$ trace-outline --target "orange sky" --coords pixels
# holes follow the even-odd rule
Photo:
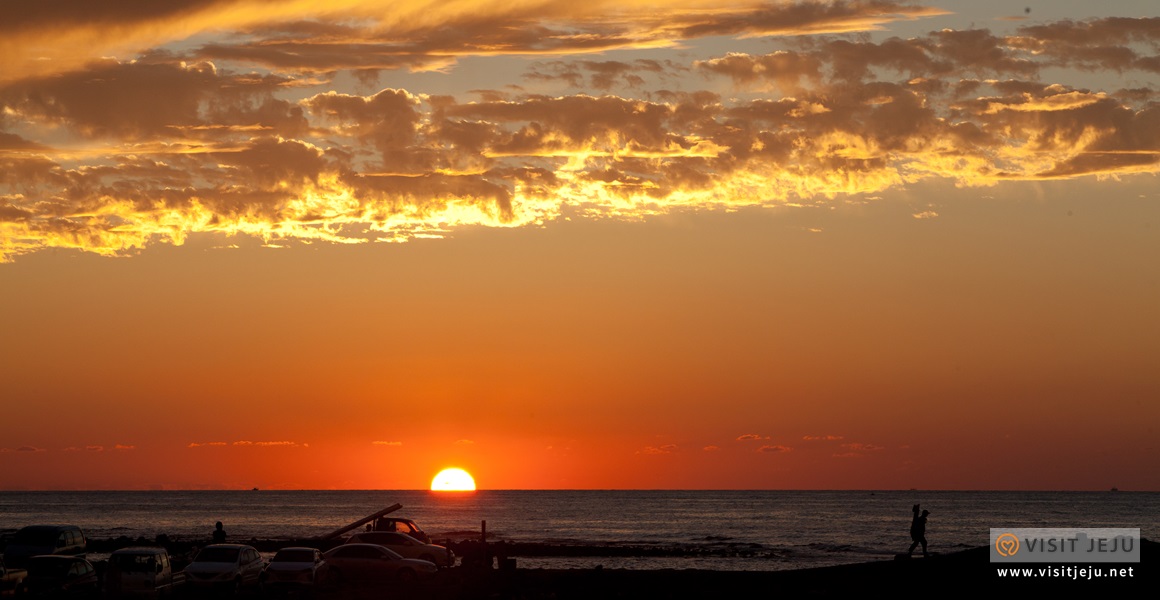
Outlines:
[[[551,1],[459,4],[389,2],[273,3],[254,0],[187,0],[158,6],[127,0],[70,13],[63,4],[28,3],[0,28],[0,333],[0,489],[422,488],[446,465],[470,470],[480,488],[745,488],[1160,489],[1156,357],[1160,355],[1160,199],[1155,174],[1160,168],[1160,23],[1142,2],[1091,15],[1056,6],[1013,16],[1005,3],[568,3]]]

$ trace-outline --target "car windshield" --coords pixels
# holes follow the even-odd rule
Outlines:
[[[193,562],[217,562],[234,563],[238,562],[239,548],[208,547],[200,551]]]
[[[122,572],[151,572],[155,570],[156,561],[154,555],[144,554],[114,554],[110,560],[113,565]]]
[[[314,562],[314,552],[311,550],[281,550],[273,557],[272,562]]]

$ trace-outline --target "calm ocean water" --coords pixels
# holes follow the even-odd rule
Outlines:
[[[414,519],[437,540],[474,538],[483,519],[495,540],[626,545],[684,549],[704,556],[664,557],[519,558],[520,567],[582,568],[602,564],[608,568],[695,568],[741,570],[774,570],[887,559],[909,547],[910,507],[918,501],[931,511],[927,535],[932,551],[948,552],[987,544],[989,527],[1139,527],[1144,538],[1160,539],[1160,493],[1122,492],[747,491],[481,491],[464,495],[437,494],[425,491],[144,491],[136,492],[0,492],[0,531],[40,523],[69,523],[81,526],[90,538],[153,537],[162,533],[179,540],[207,539],[215,521],[223,521],[231,540],[301,538],[321,535],[397,502],[405,507],[394,514]]]

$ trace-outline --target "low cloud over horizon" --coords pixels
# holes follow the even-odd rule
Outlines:
[[[310,444],[301,443],[290,441],[261,441],[239,440],[232,442],[217,441],[211,442],[192,442],[186,445],[187,448],[211,447],[226,447],[230,446],[237,447],[308,447]]]

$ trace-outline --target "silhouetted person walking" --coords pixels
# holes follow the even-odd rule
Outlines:
[[[224,531],[222,522],[218,521],[215,526],[212,536],[213,543],[218,544],[225,543],[226,539],[226,532]]]
[[[912,509],[914,515],[911,526],[910,533],[913,542],[909,549],[908,555],[912,555],[916,548],[921,544],[924,557],[928,556],[927,547],[927,541],[925,537],[925,532],[927,517],[931,512],[927,510],[923,510],[920,515],[920,504],[915,504]]]

